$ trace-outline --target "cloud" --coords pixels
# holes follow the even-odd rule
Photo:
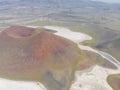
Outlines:
[[[120,0],[91,0],[93,1],[97,1],[109,3],[120,3]]]

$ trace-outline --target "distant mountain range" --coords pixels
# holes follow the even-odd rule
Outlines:
[[[58,8],[73,8],[88,7],[103,7],[112,6],[110,5],[117,7],[120,7],[119,5],[116,6],[116,4],[110,4],[99,2],[88,0],[4,0],[0,1],[1,6],[3,3],[4,5],[7,4],[11,4],[15,5],[13,4],[19,5],[23,5],[35,7],[33,5],[41,7],[41,6],[45,6],[43,7],[46,8],[44,7],[49,8],[47,7],[51,8],[49,7],[53,8],[57,7]]]

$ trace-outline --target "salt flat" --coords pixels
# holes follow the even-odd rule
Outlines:
[[[70,31],[70,29],[62,27],[54,26],[44,26],[45,29],[49,29],[57,31],[55,34],[56,35],[69,39],[73,41],[74,42],[81,42],[86,40],[90,40],[93,38],[88,35],[80,32],[76,32]]]
[[[71,84],[71,89],[69,90],[113,90],[108,84],[106,80],[109,75],[111,74],[115,74],[120,73],[120,70],[114,70],[101,67],[97,65],[95,66],[89,71],[86,70],[81,72],[82,71],[76,71],[75,76],[75,81],[74,79],[72,86]]]
[[[42,84],[38,82],[34,82],[22,81],[17,81],[11,80],[0,78],[0,90],[47,90]]]

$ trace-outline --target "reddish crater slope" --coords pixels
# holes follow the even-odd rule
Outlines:
[[[68,40],[57,36],[52,34],[52,33],[45,31],[42,28],[41,30],[39,29],[30,28],[22,26],[13,26],[9,28],[0,33],[0,77],[18,80],[28,80],[39,81],[45,85],[48,90],[68,90],[71,83],[72,77],[73,79],[73,74],[79,63],[84,63],[87,61],[82,57],[82,53],[77,46],[77,45]]]

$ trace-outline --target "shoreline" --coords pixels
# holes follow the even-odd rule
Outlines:
[[[71,86],[70,90],[113,90],[109,84],[108,84],[106,80],[108,76],[112,74],[116,74],[120,73],[120,66],[115,63],[107,58],[103,55],[100,52],[100,51],[94,49],[88,46],[84,46],[79,44],[81,42],[87,40],[92,40],[92,36],[91,38],[89,35],[82,33],[78,32],[74,32],[69,29],[65,28],[63,28],[55,26],[56,27],[52,26],[43,26],[45,27],[43,28],[59,31],[54,34],[60,36],[61,36],[70,40],[71,40],[77,44],[80,49],[90,51],[96,53],[100,55],[104,58],[111,62],[112,63],[117,67],[119,68],[116,70],[109,69],[101,67],[97,65],[93,67],[91,71],[86,71],[85,69],[85,73],[83,70],[83,73],[80,74],[81,71],[76,71],[75,75],[74,79],[75,77],[75,80]],[[72,34],[73,38],[71,36]],[[91,76],[88,75],[91,74]],[[97,83],[98,82],[100,83]]]

